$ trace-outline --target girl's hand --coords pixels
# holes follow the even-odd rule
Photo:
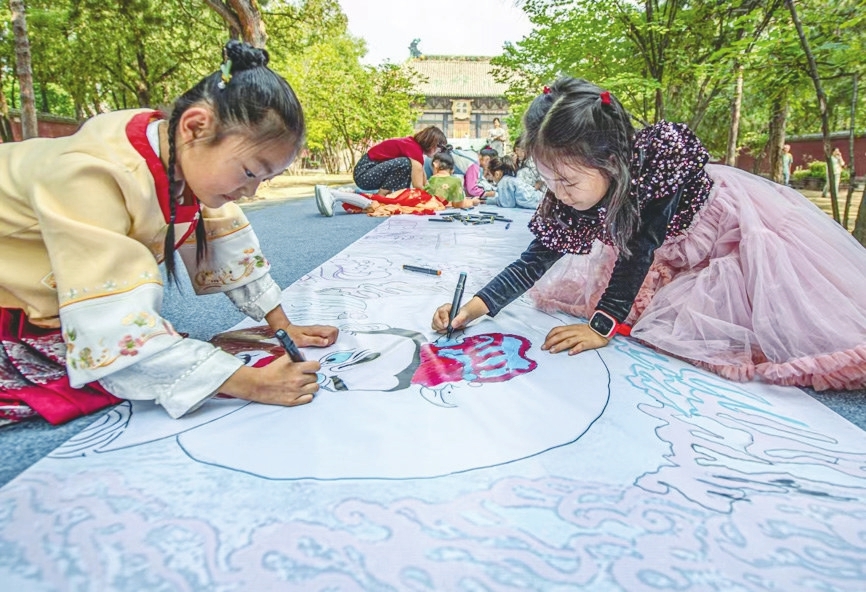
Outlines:
[[[309,326],[293,325],[289,320],[282,306],[278,305],[264,317],[272,330],[284,329],[299,347],[326,347],[333,344],[337,339],[339,331],[336,327],[323,325],[313,325]]]
[[[475,295],[467,303],[460,308],[452,323],[452,329],[458,329],[464,327],[472,321],[488,313],[489,310],[482,300]],[[432,322],[432,328],[440,333],[445,333],[449,324],[449,317],[451,309],[451,304],[447,303],[438,307],[434,314]]]
[[[556,327],[549,332],[541,349],[554,353],[558,353],[567,350],[569,355],[574,355],[578,353],[606,346],[610,341],[591,329],[588,324],[575,324]]]
[[[286,354],[278,358],[266,366],[258,368],[244,366],[238,369],[220,388],[220,392],[242,399],[271,405],[294,406],[309,403],[319,388],[316,372],[321,368],[318,361],[293,363]]]
[[[300,347],[326,347],[335,343],[339,333],[339,329],[333,326],[321,325],[312,325],[308,326],[296,325],[291,325],[285,328],[285,329],[294,342]]]

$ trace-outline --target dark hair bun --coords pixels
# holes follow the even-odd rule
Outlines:
[[[263,67],[267,65],[269,61],[269,56],[266,50],[254,47],[251,45],[235,40],[230,40],[225,46],[224,51],[225,57],[232,61],[232,72],[243,71],[258,67]]]

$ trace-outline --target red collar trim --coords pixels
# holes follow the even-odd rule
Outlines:
[[[127,138],[133,147],[144,159],[154,180],[158,201],[166,223],[170,222],[169,193],[169,180],[162,162],[152,148],[147,138],[146,131],[147,127],[151,122],[162,118],[162,114],[156,110],[135,115],[128,123],[126,127]],[[193,195],[193,203],[189,205],[183,205],[177,204],[175,223],[192,223],[190,229],[194,229],[199,211],[199,204],[197,198]]]

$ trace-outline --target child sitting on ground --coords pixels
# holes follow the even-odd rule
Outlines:
[[[495,187],[485,179],[485,175],[487,167],[491,158],[498,156],[498,152],[487,145],[478,152],[478,163],[472,165],[466,170],[464,180],[464,188],[467,195],[474,198],[489,198],[495,195]]]
[[[432,158],[432,166],[433,174],[429,179],[425,187],[425,191],[432,195],[442,198],[448,201],[451,207],[464,209],[473,207],[480,203],[479,199],[468,197],[464,194],[462,181],[457,177],[452,176],[454,168],[454,160],[448,151],[435,154]]]
[[[544,194],[533,187],[528,185],[521,179],[516,176],[516,169],[513,159],[509,156],[491,158],[485,176],[486,180],[495,185],[495,195],[491,198],[487,198],[483,203],[510,208],[517,208],[536,209]]]

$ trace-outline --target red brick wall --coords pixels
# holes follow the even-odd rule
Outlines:
[[[809,162],[813,160],[824,160],[823,139],[792,139],[786,141],[790,145],[793,158],[793,171],[797,168],[807,168]],[[752,172],[769,175],[769,159],[765,156],[757,161],[758,170],[755,170],[756,160],[753,155],[746,153],[741,153],[737,161],[737,167]],[[855,137],[854,148],[856,174],[858,178],[866,173],[866,136]],[[849,142],[847,137],[843,138],[835,138],[831,140],[832,147],[840,149],[846,165],[850,167],[849,156]]]
[[[49,138],[67,136],[73,134],[81,124],[73,119],[64,118],[41,114],[37,115],[38,131],[39,137],[45,137]],[[21,127],[19,115],[11,114],[10,117],[13,130],[13,136],[16,141],[20,141],[21,137]]]

